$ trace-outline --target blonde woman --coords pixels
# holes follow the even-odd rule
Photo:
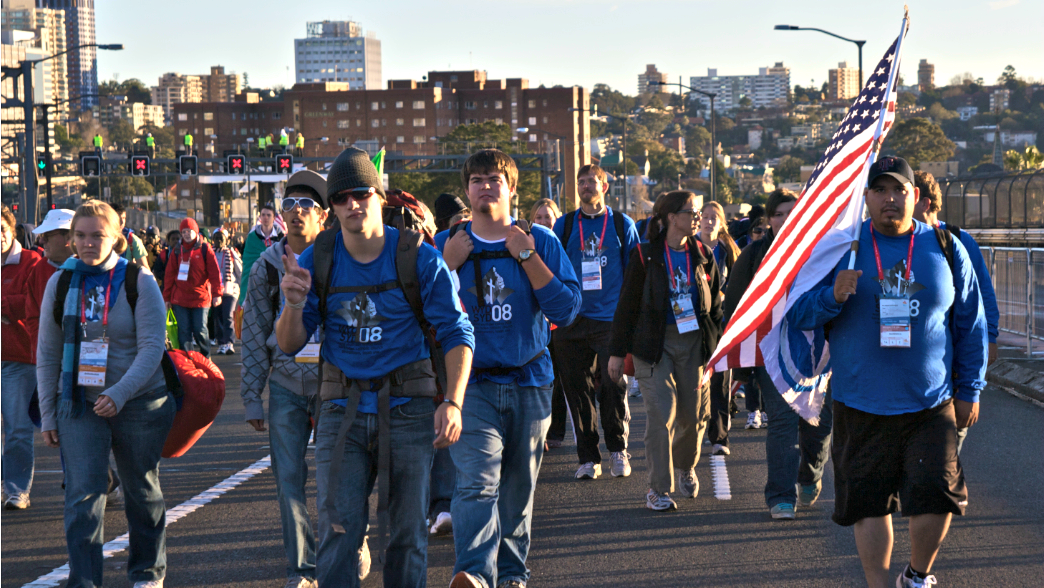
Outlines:
[[[69,588],[102,586],[105,506],[110,448],[114,455],[125,498],[125,510],[131,537],[128,576],[135,588],[161,588],[165,575],[165,506],[157,474],[161,451],[175,415],[175,403],[165,385],[161,362],[164,346],[166,310],[160,291],[150,271],[131,267],[120,255],[127,248],[116,213],[104,202],[91,202],[78,208],[71,222],[72,245],[79,258],[69,258],[48,282],[41,306],[37,370],[43,438],[50,447],[61,448],[66,468],[64,517],[70,569]],[[126,285],[133,279],[138,293],[134,309],[128,301]],[[62,317],[61,326],[55,321],[55,304]]]
[[[565,437],[566,412],[567,408],[564,391],[559,373],[553,340],[548,346],[553,362],[556,365],[552,396],[552,418],[545,442],[545,451],[561,447]],[[537,201],[530,210],[529,221],[531,225],[539,224],[552,230],[555,223],[561,215],[561,211],[552,199],[544,198]],[[556,328],[552,324],[552,329]]]
[[[724,208],[718,202],[709,202],[703,205],[698,237],[702,243],[712,251],[714,261],[721,276],[723,292],[733,266],[740,253],[739,249],[727,230]],[[728,435],[732,411],[731,386],[731,374],[728,370],[715,372],[710,382],[711,417],[708,427],[707,434],[712,446],[712,455],[730,455]]]

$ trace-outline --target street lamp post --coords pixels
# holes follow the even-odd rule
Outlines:
[[[820,32],[839,39],[845,41],[853,43],[857,45],[858,51],[859,83],[859,88],[863,87],[862,51],[865,40],[853,40],[822,29],[809,27],[802,27],[790,25],[776,25],[773,30],[794,31],[804,30]]]
[[[716,192],[717,194],[716,179],[716,166],[717,162],[716,153],[717,144],[716,139],[716,118],[714,101],[716,97],[715,93],[707,92],[678,83],[669,83],[657,80],[648,82],[651,84],[657,84],[663,86],[668,85],[677,86],[708,97],[710,101],[711,121],[711,157],[709,178],[710,176],[711,200],[717,203]]]
[[[44,148],[46,164],[45,174],[46,184],[47,208],[49,210],[53,208],[53,199],[52,184],[53,172],[52,155],[50,147],[50,134],[48,108],[54,108],[57,110],[58,105],[75,100],[79,100],[85,97],[97,97],[97,94],[86,94],[75,97],[69,98],[51,103],[46,103],[40,104],[43,111]]]
[[[629,185],[626,170],[627,153],[626,149],[627,145],[627,123],[629,119],[629,115],[625,115],[605,113],[599,114],[595,104],[590,111],[593,118],[606,117],[621,121],[623,124],[623,142],[621,156],[622,175],[624,186],[624,198],[621,207],[626,214],[630,199],[629,194]],[[578,111],[584,111],[584,109],[569,108],[569,112]]]
[[[25,144],[23,165],[28,169],[33,169],[33,174],[26,174],[26,204],[23,218],[28,222],[36,223],[39,195],[35,169],[36,147],[35,122],[35,102],[33,88],[33,73],[36,64],[55,58],[75,50],[87,47],[94,47],[107,50],[123,50],[123,44],[83,44],[37,60],[28,60],[22,61],[19,68],[4,68],[5,78],[10,73],[21,76],[23,87],[23,99],[19,105],[15,100],[8,100],[11,107],[23,106],[25,121]]]

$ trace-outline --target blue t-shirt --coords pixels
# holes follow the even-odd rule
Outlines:
[[[624,270],[632,251],[640,240],[633,220],[623,215],[625,235],[617,236],[613,214],[619,214],[606,206],[606,213],[592,218],[579,211],[574,215],[574,223],[568,243],[562,243],[575,275],[580,276],[582,268],[581,262],[597,260],[601,268],[601,290],[581,290],[583,302],[579,314],[587,318],[600,321],[612,321],[623,285]],[[559,240],[563,238],[566,215],[557,220],[553,229]]]
[[[967,231],[960,230],[960,241],[965,248],[972,264],[978,281],[988,328],[988,339],[990,343],[996,343],[999,331],[999,310],[995,292],[990,273],[977,242]],[[939,222],[939,228],[947,230],[946,222]]]
[[[502,368],[521,367],[511,375],[476,374],[473,370],[471,383],[481,378],[503,384],[517,381],[519,386],[548,386],[554,379],[552,364],[546,348],[550,340],[549,320],[556,324],[570,324],[575,318],[581,303],[579,282],[558,240],[550,230],[538,225],[531,226],[536,252],[555,276],[547,286],[534,291],[523,267],[512,257],[466,261],[457,271],[460,284],[459,294],[474,328],[476,343],[473,368]],[[507,251],[503,240],[492,242],[485,241],[475,235],[470,222],[464,226],[474,245],[473,254]],[[434,237],[440,250],[444,250],[449,231],[444,231]],[[474,265],[477,261],[480,265],[481,285],[476,289]]]
[[[349,379],[378,379],[398,368],[430,356],[428,343],[402,290],[393,288],[378,293],[330,293],[327,299],[327,315],[323,324],[325,336],[321,349],[322,360],[337,366]],[[475,342],[472,326],[461,307],[448,269],[440,254],[431,245],[423,244],[418,251],[417,272],[420,283],[425,318],[433,325],[445,351],[463,344],[474,349]],[[359,263],[352,258],[345,248],[342,233],[336,235],[330,278],[331,288],[381,285],[398,279],[394,260],[400,235],[395,228],[385,227],[385,242],[381,256],[369,263]],[[310,338],[320,323],[319,299],[314,280],[314,247],[310,246],[300,256],[297,263],[313,275],[313,285],[302,313],[305,330]],[[363,391],[357,411],[373,414],[377,412],[377,391]],[[410,398],[392,397],[391,407],[403,404]],[[282,350],[289,355],[296,355],[300,349]]]
[[[677,251],[668,247],[665,256],[665,264],[670,274],[669,281],[670,294],[672,301],[681,296],[688,296],[691,301],[695,292],[695,285],[698,278],[695,272],[702,269],[692,265],[691,255],[687,250]],[[676,324],[676,319],[673,312],[667,312],[667,324]]]
[[[831,384],[834,399],[858,410],[881,415],[912,413],[935,407],[952,397],[976,403],[984,381],[987,355],[985,319],[977,280],[965,248],[955,241],[954,276],[938,241],[933,227],[914,221],[915,237],[910,285],[905,284],[904,274],[910,240],[910,235],[891,237],[875,233],[885,278],[892,289],[904,284],[911,296],[911,346],[907,348],[882,348],[880,344],[880,317],[879,300],[882,296],[870,231],[870,221],[864,221],[855,268],[863,272],[857,283],[857,293],[842,304],[836,304],[833,293],[833,284],[838,271],[848,269],[850,255],[846,254],[826,278],[799,298],[787,313],[790,327],[810,331],[834,320],[830,334]]]

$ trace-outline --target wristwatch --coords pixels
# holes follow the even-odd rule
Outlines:
[[[532,255],[536,253],[534,249],[525,249],[519,252],[518,261],[520,264],[530,259]]]

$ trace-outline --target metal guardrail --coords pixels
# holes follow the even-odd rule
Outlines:
[[[1032,339],[1044,340],[1044,248],[980,247],[983,256],[989,267],[1000,313],[999,330],[1025,336],[1028,354],[1032,355]]]
[[[1044,169],[1019,171],[970,177],[942,178],[938,179],[943,195],[943,203],[940,220],[966,228],[976,229],[1011,228],[1038,229],[1044,225]]]

